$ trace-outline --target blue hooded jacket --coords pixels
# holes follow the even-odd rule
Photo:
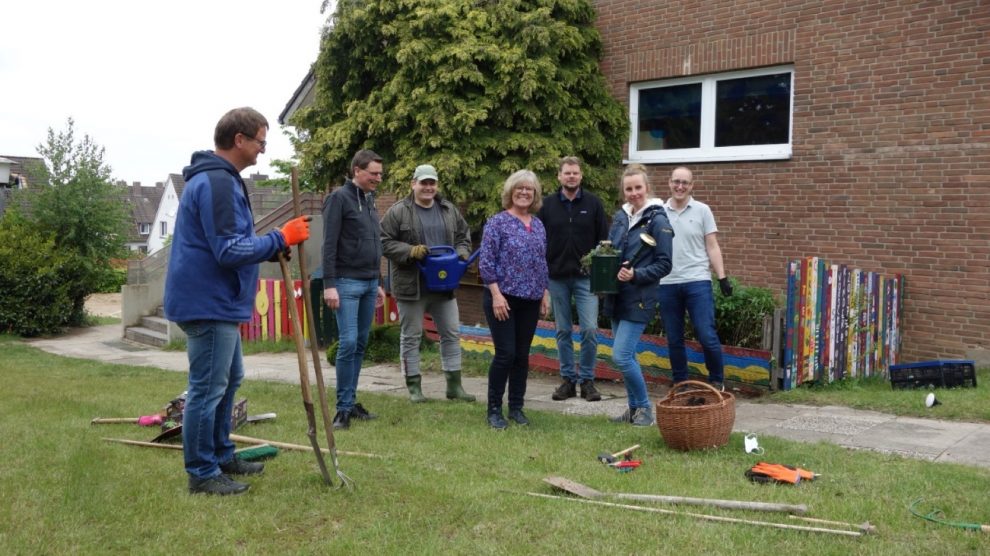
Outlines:
[[[286,246],[281,233],[273,230],[261,237],[254,234],[254,219],[244,182],[234,166],[211,151],[200,151],[193,154],[190,166],[182,169],[186,185],[179,202],[164,292],[164,309],[167,318],[174,322],[205,320],[244,322],[251,319],[259,273],[258,264],[273,257]]]

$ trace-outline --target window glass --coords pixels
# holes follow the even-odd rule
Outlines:
[[[639,96],[639,141],[638,146],[639,150],[654,150],[696,148],[700,146],[701,128],[702,87],[700,82],[692,84],[681,85],[641,90]]]
[[[717,81],[716,92],[715,147],[789,143],[789,129],[791,86],[790,72]]]
[[[647,163],[682,163],[711,161],[774,160],[788,159],[792,156],[794,104],[793,97],[794,68],[790,65],[754,69],[738,70],[716,74],[674,77],[664,80],[630,84],[630,133],[628,160]]]

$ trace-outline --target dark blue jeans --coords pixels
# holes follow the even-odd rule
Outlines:
[[[494,315],[492,295],[486,287],[483,300],[483,307],[494,345],[495,351],[489,370],[488,383],[488,411],[501,411],[503,395],[508,382],[508,406],[510,410],[523,408],[529,368],[529,352],[539,316],[541,299],[532,300],[505,295],[509,308],[509,318],[504,321],[497,320]]]
[[[702,345],[709,382],[724,382],[724,372],[722,350],[715,326],[714,309],[714,300],[711,281],[706,280],[674,284],[663,284],[659,286],[659,295],[660,311],[668,341],[670,360],[674,382],[688,379],[688,364],[684,340],[685,312],[690,316],[697,341]]]
[[[198,479],[207,479],[220,474],[219,464],[232,461],[235,447],[229,437],[231,430],[231,417],[235,394],[243,378],[244,372],[238,323],[202,320],[178,323],[187,336],[187,352],[189,363],[188,387],[184,409],[182,433],[185,465],[187,473]]]
[[[339,335],[339,342],[335,365],[337,384],[337,396],[336,407],[337,411],[350,411],[355,405],[359,379],[374,314],[378,287],[378,279],[361,280],[342,277],[337,279],[336,285],[340,299],[340,305],[336,312]]]

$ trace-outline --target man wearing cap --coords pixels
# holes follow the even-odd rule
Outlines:
[[[470,257],[471,241],[468,225],[456,206],[439,195],[437,170],[431,165],[424,164],[416,167],[411,184],[411,194],[394,205],[387,211],[381,222],[383,253],[390,262],[391,291],[398,304],[400,325],[400,365],[413,403],[427,401],[422,392],[420,368],[420,350],[425,312],[430,314],[440,336],[441,363],[446,379],[446,397],[451,400],[475,401],[475,397],[465,392],[461,384],[461,350],[459,338],[459,311],[453,292],[432,292],[427,289],[416,263],[426,258],[432,246],[452,246],[463,261]]]

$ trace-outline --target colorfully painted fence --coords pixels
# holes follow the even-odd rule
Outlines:
[[[898,362],[901,337],[900,332],[904,285],[903,275],[883,276],[877,273],[830,263],[815,256],[790,262],[788,266],[787,297],[781,388],[789,389],[808,381],[822,381],[829,382],[847,377],[887,376],[889,366]]]
[[[246,342],[261,341],[275,341],[292,337],[292,326],[289,315],[288,297],[282,280],[263,279],[258,281],[258,289],[256,294],[253,314],[250,322],[241,324],[240,328],[242,340]],[[398,313],[394,298],[387,296],[385,306],[376,309],[375,324],[397,321]],[[305,319],[310,306],[303,301],[302,280],[293,280],[294,291],[289,293],[296,304],[301,318]],[[304,338],[309,339],[309,328],[303,325]]]
[[[770,352],[766,351],[723,346],[724,369],[725,379],[737,387],[766,390],[770,387]],[[647,382],[670,383],[672,379],[666,338],[643,334],[637,348],[637,357]],[[530,353],[530,365],[532,369],[557,374],[559,370],[554,323],[541,321],[538,325]],[[491,358],[495,352],[488,328],[461,326],[461,344],[464,352]],[[597,336],[599,342],[595,377],[603,379],[621,379],[621,373],[612,360],[612,336],[610,330],[599,329]],[[693,378],[705,380],[707,376],[701,345],[688,341],[687,346],[689,371]],[[575,331],[573,338],[576,352],[580,347],[580,335]]]

